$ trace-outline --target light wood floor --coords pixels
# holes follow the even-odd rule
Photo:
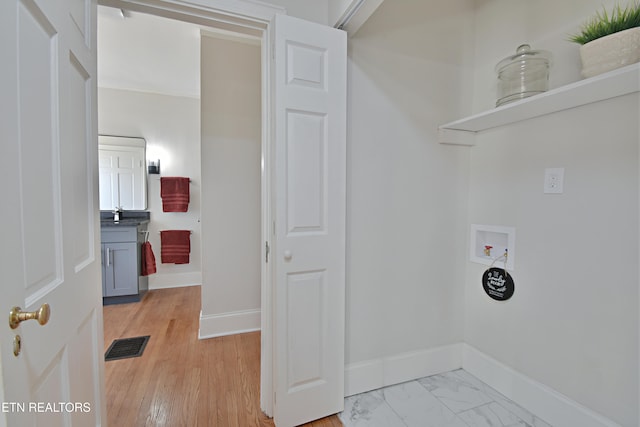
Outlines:
[[[176,426],[229,427],[274,426],[274,422],[261,412],[259,402],[260,366],[260,332],[202,340],[197,338],[201,305],[200,286],[150,291],[140,303],[104,306],[104,324],[105,352],[114,339],[151,335],[142,357],[108,361],[105,367],[108,426]],[[308,427],[336,427],[343,426],[336,415],[307,424]]]

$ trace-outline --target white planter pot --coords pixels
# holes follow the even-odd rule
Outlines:
[[[628,65],[638,62],[640,62],[640,26],[608,35],[585,44],[580,47],[580,54],[582,62],[582,76],[586,78],[590,77]]]

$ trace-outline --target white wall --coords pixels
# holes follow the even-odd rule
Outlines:
[[[166,287],[201,284],[200,192],[201,188],[200,169],[200,103],[198,99],[154,94],[123,90],[100,88],[98,94],[98,130],[100,134],[141,137],[147,141],[147,159],[161,159],[161,176],[187,176],[192,178],[189,209],[187,213],[163,213],[160,195],[159,175],[148,175],[148,210],[151,214],[151,221],[149,225],[151,243],[156,257],[157,273],[149,276],[149,285],[151,289]],[[192,230],[190,263],[182,265],[168,264],[161,264],[159,230],[186,229]]]
[[[477,138],[477,146],[472,148],[469,208],[469,223],[514,226],[516,230],[515,294],[509,302],[497,303],[484,294],[480,280],[486,266],[469,263],[467,270],[465,318],[465,342],[520,373],[625,426],[638,426],[638,185],[639,97],[635,95],[590,105],[486,132]],[[543,195],[544,168],[565,167],[565,192],[561,195]]]
[[[519,45],[527,43],[534,49],[541,49],[551,51],[553,55],[549,86],[555,88],[581,79],[580,72],[581,67],[578,49],[579,45],[568,41],[569,35],[577,32],[583,23],[597,11],[601,11],[604,5],[610,10],[612,5],[618,3],[614,0],[538,0],[534,1],[522,0],[476,0],[477,8],[475,24],[475,65],[473,111],[478,112],[493,108],[496,100],[497,78],[495,67],[497,63],[506,57],[514,54]]]
[[[595,1],[529,2],[522,0],[480,0],[454,3],[397,1],[385,3],[350,41],[348,202],[347,379],[361,368],[404,369],[393,364],[425,349],[450,349],[451,358],[456,359],[455,343],[463,342],[539,389],[577,411],[584,411],[596,425],[638,426],[638,143],[640,139],[638,95],[628,96],[486,132],[472,149],[438,145],[435,140],[436,125],[495,106],[495,64],[523,42],[554,52],[551,88],[581,79],[578,46],[565,41],[601,4]],[[496,303],[483,293],[479,279],[485,267],[468,262],[469,223],[515,226],[517,230],[516,295],[507,303]],[[545,196],[542,191],[544,168],[566,167],[565,195]],[[384,371],[369,387],[386,381]]]
[[[268,3],[275,5],[284,7],[288,15],[314,22],[326,25],[328,24],[328,0],[264,0]]]
[[[201,43],[202,57],[202,166],[203,188],[202,197],[203,225],[203,279],[200,336],[204,337],[260,328],[261,206],[261,46],[203,36]]]
[[[463,109],[465,85],[471,78],[473,5],[472,0],[457,0],[446,2],[385,1],[350,41],[348,95],[348,119],[347,284],[347,331],[346,354],[347,369],[356,377],[359,364],[382,367],[394,356],[434,349],[460,342],[463,336],[463,296],[466,210],[468,186],[469,152],[464,148],[439,145],[436,139],[437,124]],[[372,381],[368,386],[353,386],[356,391],[381,385]],[[442,40],[451,41],[444,46]]]
[[[177,96],[199,97],[200,93],[199,63],[200,59],[199,41],[201,33],[197,25],[141,13],[127,11],[127,18],[120,16],[120,10],[109,7],[98,6],[98,86],[103,87],[131,90]]]
[[[485,132],[478,137],[476,146],[472,148],[468,223],[516,226],[516,293],[510,302],[496,303],[483,294],[480,282],[483,267],[469,262],[467,270],[464,341],[510,368],[556,391],[625,427],[638,426],[638,190],[639,98],[637,94],[595,104]],[[579,46],[566,41],[567,34],[574,32],[585,19],[601,8],[600,0],[536,1],[489,0],[478,2],[476,26],[476,68],[474,109],[490,109],[496,99],[486,82],[496,80],[492,67],[522,41],[553,52],[555,59],[551,74],[551,86],[556,87],[580,79]],[[565,167],[565,193],[561,195],[543,195],[544,168]]]
[[[352,37],[385,0],[365,0],[361,2],[358,0],[328,0],[329,3],[328,8],[328,26],[339,27],[348,33],[349,37]]]

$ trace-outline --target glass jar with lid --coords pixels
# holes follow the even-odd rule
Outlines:
[[[496,71],[498,75],[498,90],[496,106],[499,106],[547,91],[549,83],[549,69],[551,61],[551,52],[540,50],[532,50],[528,44],[523,44],[517,48],[516,54],[508,57],[499,62],[496,67]]]

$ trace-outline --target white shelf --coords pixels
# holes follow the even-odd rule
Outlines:
[[[640,62],[603,74],[548,91],[534,96],[440,126],[438,132],[439,143],[459,145],[475,145],[475,135],[485,130],[552,113],[640,91]]]

